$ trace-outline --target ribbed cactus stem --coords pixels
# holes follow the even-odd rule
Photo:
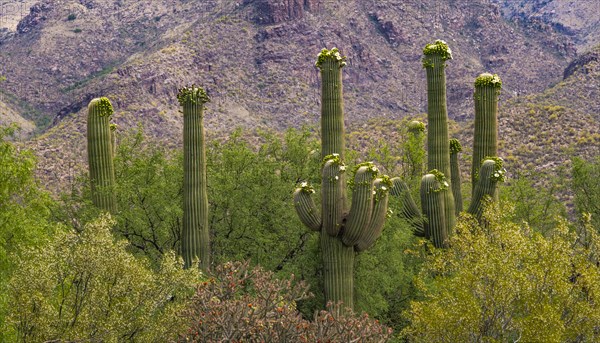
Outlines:
[[[109,127],[110,127],[111,135],[111,148],[113,155],[113,159],[116,155],[117,151],[117,133],[118,125],[113,123],[111,123]]]
[[[338,154],[333,154],[325,157],[322,172],[322,216],[323,230],[328,234],[333,237],[337,236],[341,228],[344,214],[345,192],[345,187],[343,175],[345,174],[345,167],[341,161]]]
[[[475,216],[480,221],[481,221],[486,201],[490,201],[495,199],[497,191],[497,183],[504,181],[506,172],[504,168],[502,159],[495,157],[489,157],[484,160],[479,172],[479,177],[474,190],[472,201],[467,212]]]
[[[446,206],[444,206],[445,197],[443,193],[449,193],[448,184],[443,174],[437,170],[433,170],[422,178],[421,187],[421,198],[423,213],[426,219],[425,224],[425,236],[432,241],[435,247],[440,248],[448,248],[448,237],[447,224],[445,223],[446,217],[444,213]]]
[[[480,167],[483,160],[486,156],[497,156],[497,136],[498,132],[497,123],[498,98],[502,85],[501,79],[496,74],[483,73],[477,77],[474,84],[475,88],[474,94],[475,114],[472,167],[471,176],[473,187],[472,191],[474,195],[477,178]]]
[[[294,198],[294,205],[301,221],[305,225],[310,229],[314,231],[320,231],[321,227],[321,216],[317,209],[313,199],[312,200],[312,195],[315,191],[307,182],[303,182],[300,187],[295,190],[293,198]]]
[[[425,237],[425,231],[423,217],[421,212],[411,195],[409,187],[402,179],[397,177],[390,179],[393,185],[390,191],[390,195],[400,198],[401,207],[400,214],[411,223],[414,235],[421,237]]]
[[[338,304],[339,302],[343,302],[343,307],[353,309],[354,299],[354,260],[355,254],[354,247],[344,245],[338,237],[332,237],[322,229],[320,236],[320,243],[323,266],[323,279],[325,300],[334,304]]]
[[[450,154],[451,176],[451,183],[452,191],[455,203],[455,212],[457,216],[462,212],[463,208],[463,203],[461,185],[461,178],[459,165],[458,160],[458,154],[462,151],[462,147],[459,141],[454,138],[450,140]]]
[[[377,175],[377,169],[372,163],[368,163],[359,167],[355,174],[351,210],[348,216],[342,240],[345,245],[354,246],[360,239],[363,234],[363,230],[367,227],[371,220],[371,216],[373,209],[374,185],[374,181]]]
[[[427,137],[428,149],[428,169],[431,170],[435,169],[448,176],[451,175],[449,146],[448,119],[446,100],[446,75],[445,73],[446,61],[452,58],[451,51],[447,44],[443,41],[437,40],[432,44],[428,44],[424,49],[423,65],[426,70],[427,78],[428,114],[428,133]],[[455,207],[454,198],[452,192],[443,192],[447,230],[448,234],[453,230],[455,223]]]
[[[116,213],[116,197],[114,192],[115,182],[115,175],[113,157],[113,147],[109,120],[113,113],[113,109],[109,99],[103,97],[91,100],[88,106],[87,131],[87,143],[88,159],[93,203],[100,209],[112,213]]]
[[[200,259],[200,269],[207,271],[210,266],[210,253],[207,188],[205,138],[203,121],[204,113],[204,104],[210,100],[203,89],[193,85],[179,90],[177,97],[180,104],[183,108],[184,125],[184,185],[183,189],[184,211],[183,230],[181,240],[181,248],[186,268],[190,267],[196,259]]]
[[[335,48],[330,51],[322,51],[317,64],[321,72],[321,127],[322,157],[332,154],[339,154],[340,159],[344,159],[345,140],[343,92],[342,79],[342,69],[345,65],[344,59]]]
[[[356,251],[363,251],[371,247],[380,236],[386,219],[388,215],[388,197],[391,185],[391,180],[386,177],[381,178],[377,178],[374,183],[374,187],[373,208],[370,221],[363,234],[358,241],[355,246]]]

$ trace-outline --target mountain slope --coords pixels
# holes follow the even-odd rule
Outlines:
[[[420,60],[422,46],[438,38],[448,41],[455,55],[448,67],[448,96],[450,117],[466,122],[472,118],[472,81],[482,71],[491,71],[503,76],[505,97],[533,94],[560,80],[564,69],[575,55],[572,40],[549,27],[526,27],[503,19],[499,7],[484,0],[465,2],[379,1],[375,3],[356,0],[337,2],[310,0],[246,0],[238,3],[224,0],[202,1],[159,0],[148,4],[131,0],[110,1],[106,0],[54,1],[46,0],[33,7],[29,15],[21,20],[18,32],[0,40],[0,55],[7,79],[1,87],[16,100],[10,104],[42,129],[51,123],[50,128],[29,143],[41,157],[41,171],[46,180],[63,180],[69,173],[66,160],[78,165],[85,157],[84,127],[85,107],[91,98],[102,95],[109,96],[116,108],[115,121],[124,131],[142,125],[150,136],[173,146],[180,143],[181,119],[175,99],[176,88],[194,82],[207,88],[213,100],[207,113],[207,130],[213,135],[223,135],[236,127],[281,129],[319,122],[319,77],[312,63],[321,48],[337,46],[349,57],[345,72],[345,103],[348,123],[360,123],[373,118],[397,119],[426,111],[425,82]]]

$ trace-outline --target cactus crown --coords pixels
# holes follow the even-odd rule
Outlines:
[[[367,167],[368,170],[373,173],[373,178],[376,178],[378,174],[378,169],[373,162],[364,162],[356,165],[353,169],[353,174],[357,174],[355,173],[362,167]]]
[[[322,68],[322,64],[327,61],[340,62],[339,67],[341,68],[345,66],[346,64],[345,59],[346,61],[346,56],[342,56],[337,48],[336,49],[335,47],[330,50],[326,49],[322,49],[322,50],[318,55],[317,60],[315,64],[316,67],[320,69]]]
[[[107,97],[101,97],[101,98],[90,101],[90,105],[94,105],[98,108],[99,112],[98,112],[101,117],[105,116],[110,117],[114,112],[112,105],[110,101]]]
[[[494,171],[491,177],[491,179],[496,181],[499,182],[504,182],[506,178],[506,170],[503,166],[503,159],[499,157],[487,157],[483,159],[485,160],[490,160],[494,161]]]
[[[440,171],[436,169],[431,170],[427,173],[432,174],[435,176],[436,181],[438,181],[440,185],[440,187],[436,189],[432,189],[433,192],[439,192],[448,189],[449,185],[446,176]]]
[[[453,154],[457,153],[462,151],[462,147],[460,143],[457,139],[453,138],[451,139],[450,140],[450,153]]]
[[[427,56],[437,54],[441,56],[442,60],[447,60],[452,59],[452,52],[451,50],[445,41],[441,40],[436,40],[435,42],[431,44],[427,44],[423,50],[423,54]]]
[[[474,83],[475,87],[491,86],[492,87],[500,89],[502,88],[502,82],[500,78],[497,74],[483,73],[476,78]]]
[[[210,99],[204,89],[193,84],[194,85],[182,87],[178,91],[177,98],[181,106],[183,106],[190,103],[194,104],[198,103],[202,104],[206,103],[210,101]]]
[[[391,189],[392,186],[393,188],[393,183],[388,175],[384,175],[380,177],[383,180],[379,183],[382,185],[381,189],[383,190],[387,190]],[[387,189],[382,188],[384,187],[387,187]]]
[[[412,120],[408,125],[408,127],[409,131],[414,132],[424,132],[425,130],[425,124],[422,122],[416,120]]]
[[[314,188],[307,182],[305,181],[301,183],[300,186],[301,191],[307,194],[311,194],[315,193],[315,192]]]
[[[345,171],[345,166],[341,160],[340,156],[338,153],[335,153],[327,155],[322,159],[322,168],[327,162],[332,161],[332,163],[336,164],[340,166],[340,171],[343,172]]]

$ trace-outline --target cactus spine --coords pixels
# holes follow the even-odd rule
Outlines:
[[[110,118],[113,113],[113,109],[108,97],[92,99],[88,106],[87,131],[87,145],[89,169],[93,203],[100,209],[108,212],[112,214],[116,213],[116,197],[114,193],[115,181],[115,175],[113,157],[113,151],[112,134],[110,126]]]
[[[210,263],[210,250],[208,216],[207,180],[206,167],[205,138],[203,120],[204,104],[210,100],[203,88],[193,86],[180,88],[177,96],[179,103],[183,108],[184,126],[184,185],[183,189],[184,207],[184,216],[181,248],[186,268],[190,267],[195,259],[200,259],[200,268],[205,271],[209,269]]]
[[[303,183],[294,191],[294,205],[301,221],[312,230],[319,231],[324,271],[324,290],[326,301],[335,303],[342,302],[344,307],[353,309],[354,297],[354,261],[355,251],[361,251],[369,248],[381,234],[387,211],[388,193],[392,183],[387,176],[379,177],[377,168],[371,163],[364,163],[357,166],[353,183],[354,189],[352,205],[350,211],[346,210],[345,172],[347,167],[343,164],[344,150],[344,138],[342,70],[346,62],[335,47],[331,50],[323,49],[319,55],[316,65],[320,70],[322,79],[321,124],[323,166],[322,171],[321,204],[321,214],[317,209],[311,196],[315,192],[307,183]]]

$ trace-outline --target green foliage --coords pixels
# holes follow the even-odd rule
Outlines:
[[[451,248],[432,251],[416,281],[424,296],[422,300],[413,301],[410,308],[405,314],[411,324],[403,332],[409,342],[503,342],[512,341],[535,342],[598,341],[600,330],[600,271],[597,266],[597,250],[600,245],[600,239],[597,234],[590,235],[587,245],[581,245],[576,235],[569,230],[566,222],[562,219],[547,237],[530,229],[527,224],[517,224],[510,221],[513,209],[504,204],[499,208],[491,206],[486,213],[484,227],[471,218],[463,217],[457,226],[456,233],[451,240]]]
[[[581,214],[590,213],[593,225],[598,232],[600,232],[600,157],[596,156],[595,158],[588,161],[578,158],[573,158],[572,163],[572,189],[575,196],[575,204],[577,211]]]
[[[11,140],[15,132],[15,127],[0,128],[0,327],[2,327],[6,313],[10,306],[8,305],[7,284],[9,279],[17,267],[18,261],[22,259],[24,250],[43,244],[52,233],[56,230],[56,226],[51,223],[51,211],[55,204],[47,193],[39,189],[34,177],[35,159],[31,151],[17,148]],[[9,341],[8,334],[0,329],[0,341]]]
[[[114,226],[114,232],[128,240],[131,245],[129,249],[138,255],[148,257],[156,267],[166,252],[179,250],[182,225],[182,187],[183,172],[182,154],[174,154],[153,144],[147,144],[141,130],[132,135],[126,135],[120,142],[115,159],[115,164],[117,184],[116,189],[117,199],[120,210],[115,217],[118,224]]]
[[[499,196],[500,200],[509,201],[514,204],[513,216],[512,220],[517,223],[525,222],[533,229],[545,235],[558,225],[558,216],[563,217],[567,214],[565,206],[557,197],[562,190],[559,184],[561,180],[552,178],[548,175],[534,179],[533,175],[519,173],[511,176],[507,185],[503,187],[499,188]],[[546,182],[539,180],[545,178]]]
[[[86,225],[81,233],[70,231],[57,233],[48,244],[36,249],[28,250],[10,281],[10,312],[4,329],[22,341],[101,341],[105,342],[132,341],[148,342],[155,341],[164,341],[174,338],[178,327],[182,325],[183,319],[175,315],[182,307],[186,299],[192,295],[193,288],[201,275],[194,269],[186,271],[182,269],[183,263],[172,253],[166,254],[158,270],[154,271],[142,260],[137,259],[126,251],[126,241],[114,239],[110,231],[114,223],[107,214]]]
[[[282,138],[272,133],[262,133],[263,142],[257,150],[244,138],[241,130],[234,131],[226,142],[213,142],[208,148],[208,160],[210,188],[209,195],[211,206],[211,226],[213,233],[214,260],[218,263],[233,260],[242,260],[249,259],[269,270],[280,270],[303,254],[303,250],[308,241],[312,239],[304,230],[294,214],[293,205],[289,201],[291,193],[290,185],[305,180],[317,170],[320,158],[316,140],[308,129],[302,131],[290,130]],[[305,269],[303,273],[315,273]]]
[[[189,329],[180,336],[179,342],[302,342],[385,342],[390,336],[391,330],[365,315],[357,316],[352,313],[337,315],[336,312],[321,311],[315,314],[313,321],[304,320],[296,308],[296,302],[310,297],[306,284],[302,282],[295,282],[294,278],[280,280],[275,278],[273,273],[264,271],[261,267],[250,268],[248,263],[228,263],[217,267],[210,279],[200,285],[189,307],[183,314],[188,320]]]

